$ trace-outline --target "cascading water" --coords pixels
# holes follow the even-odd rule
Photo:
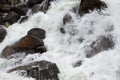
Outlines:
[[[118,0],[112,1],[114,0],[105,0],[106,5],[107,4],[108,8],[100,13],[94,11],[81,17],[72,11],[72,8],[79,6],[80,1],[78,0],[57,0],[53,2],[52,2],[49,10],[45,13],[39,12],[33,15],[32,15],[28,13],[30,16],[28,20],[20,24],[21,23],[16,23],[10,26],[7,30],[8,33],[5,39],[1,44],[0,42],[0,53],[5,47],[5,46],[9,45],[20,39],[22,37],[26,35],[28,31],[32,28],[43,28],[46,32],[46,38],[44,41],[46,47],[47,47],[48,51],[42,54],[37,54],[39,53],[29,55],[25,57],[21,63],[13,64],[17,61],[19,61],[19,58],[15,59],[5,60],[7,59],[0,58],[0,80],[35,80],[32,78],[27,78],[13,72],[14,73],[7,73],[7,70],[15,66],[28,63],[32,61],[48,60],[49,61],[55,62],[60,70],[60,72],[59,76],[60,80],[119,80],[120,78],[120,64],[119,66],[120,58],[120,45],[119,47],[120,41],[119,33],[120,19],[119,13],[120,11],[119,9],[120,5],[120,1]],[[102,36],[100,35],[109,36],[107,35],[112,35],[115,44],[113,48],[107,50],[101,51],[97,54],[94,56],[90,58],[86,58],[85,55],[87,54],[87,50],[89,53],[89,46],[87,46],[93,42],[93,41],[97,40],[99,36]],[[63,25],[63,18],[66,14],[70,14],[72,17],[72,22],[67,24]],[[80,62],[78,61],[82,61],[82,65],[75,67],[74,67],[77,62]],[[65,34],[60,32],[60,28],[64,28],[65,32]]]

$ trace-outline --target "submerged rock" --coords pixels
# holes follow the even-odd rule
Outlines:
[[[4,39],[7,33],[7,31],[3,28],[0,26],[0,41],[1,43]]]
[[[113,37],[110,35],[106,36],[99,36],[97,40],[91,43],[89,47],[90,48],[87,52],[87,53],[86,57],[90,58],[91,57],[102,51],[106,50],[111,49],[113,48],[115,44],[113,40]]]
[[[96,9],[96,10],[100,11],[102,9],[107,8],[107,5],[103,2],[100,0],[81,0],[81,2],[79,8],[79,13],[80,15],[84,15],[85,13],[89,13],[89,11],[92,11]]]
[[[9,73],[15,71],[25,70],[27,72],[27,76],[29,76],[35,78],[37,80],[59,80],[58,76],[59,70],[56,64],[48,61],[43,60],[41,61],[33,62],[26,65],[16,67],[8,71]]]
[[[63,18],[63,22],[64,26],[65,24],[73,22],[72,17],[70,14],[66,14]]]
[[[82,60],[77,61],[74,65],[73,63],[73,67],[78,67],[82,65]]]

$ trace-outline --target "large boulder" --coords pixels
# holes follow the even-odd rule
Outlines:
[[[110,35],[106,35],[108,36],[100,36],[96,39],[98,40],[96,40],[90,44],[88,48],[90,49],[88,50],[86,50],[87,55],[85,56],[88,58],[89,58],[97,54],[102,51],[114,48],[115,42],[114,44],[113,37]]]
[[[0,41],[1,43],[4,39],[7,33],[7,31],[3,28],[0,26]]]
[[[33,62],[25,65],[16,67],[8,71],[10,74],[10,72],[23,70],[26,71],[28,77],[29,76],[35,78],[37,80],[59,80],[58,76],[59,70],[56,64],[48,61],[43,60],[41,61]]]
[[[89,11],[92,11],[96,9],[96,10],[100,10],[106,8],[107,8],[106,4],[100,0],[81,0],[79,8],[79,13],[80,15],[84,15],[85,13],[89,13]]]
[[[23,52],[27,53],[25,54],[41,53],[46,52],[47,51],[45,45],[44,47],[44,43],[42,39],[46,38],[45,37],[45,31],[42,29],[35,28],[31,29],[29,32],[28,30],[28,34],[24,37],[22,38],[18,41],[17,41],[13,44],[4,48],[2,52],[1,56],[7,58],[16,53]]]
[[[23,38],[16,42],[12,45],[13,49],[14,49],[18,52],[22,51],[20,52],[22,52],[30,50],[33,50],[40,46],[44,46],[44,42],[40,39],[35,38],[34,36],[28,35],[24,37]]]

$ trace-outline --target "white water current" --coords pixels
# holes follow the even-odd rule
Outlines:
[[[48,51],[42,54],[38,54],[38,53],[29,55],[24,58],[21,64],[25,64],[34,61],[46,60],[51,61],[56,63],[60,71],[60,72],[59,76],[60,80],[120,80],[120,0],[102,0],[107,4],[108,8],[107,9],[101,12],[101,14],[95,11],[91,13],[87,14],[82,17],[72,11],[72,9],[78,6],[79,6],[80,0],[59,0],[52,2],[49,10],[45,14],[41,12],[32,15],[28,13],[30,16],[28,20],[20,24],[21,23],[16,23],[7,28],[7,32],[8,32],[6,37],[2,43],[0,43],[0,52],[6,47],[4,46],[10,45],[21,38],[26,35],[28,31],[32,28],[41,28],[45,30],[46,32],[46,37],[44,40],[45,46],[47,47]],[[86,58],[85,55],[86,46],[91,42],[96,40],[98,36],[102,35],[106,35],[110,33],[113,37],[115,45],[116,46],[112,49],[107,50],[100,52],[94,56],[90,58]],[[6,59],[0,58],[0,80],[35,80],[32,78],[27,78],[19,75],[13,72],[14,73],[7,73],[7,70],[19,64],[14,64],[15,62],[19,60],[20,59],[12,59],[8,60]],[[73,22],[63,25],[63,17],[68,13],[72,16]],[[72,66],[79,60],[83,61],[81,66],[75,67]],[[66,31],[66,34],[62,34],[60,31],[60,27],[64,27]],[[113,26],[113,31],[106,31],[111,27],[109,26]],[[80,42],[79,39],[84,39],[83,42]],[[92,31],[92,33],[89,32]]]

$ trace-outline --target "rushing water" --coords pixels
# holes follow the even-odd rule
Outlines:
[[[76,14],[72,11],[71,10],[76,7],[79,6],[80,0],[57,0],[53,2],[52,1],[50,9],[48,10],[46,14],[40,12],[33,15],[32,16],[29,12],[28,15],[30,15],[29,19],[21,24],[20,23],[16,23],[10,26],[7,30],[8,33],[5,39],[1,44],[0,42],[0,52],[3,50],[6,45],[9,45],[20,39],[21,37],[25,36],[30,29],[35,27],[42,28],[47,32],[45,41],[44,39],[45,46],[46,46],[48,50],[47,52],[40,55],[36,53],[36,54],[26,56],[21,63],[13,64],[16,63],[21,58],[7,60],[2,58],[0,58],[0,80],[35,80],[32,78],[27,78],[19,75],[13,72],[8,74],[6,71],[11,68],[20,64],[25,64],[32,61],[46,60],[50,61],[55,62],[60,70],[60,72],[59,76],[60,80],[119,80],[120,78],[120,48],[120,8],[120,0],[104,0],[108,7],[106,10],[99,13],[95,11],[89,14],[87,14],[82,17]],[[96,55],[91,58],[85,58],[85,52],[88,48],[86,46],[90,44],[90,43],[98,38],[98,36],[103,35],[108,35],[106,34],[110,34],[114,37],[115,47],[112,49],[108,49],[110,50],[103,51]],[[68,13],[72,16],[73,22],[63,25],[63,18],[65,14],[67,14]],[[82,65],[77,67],[73,67],[74,64],[80,60],[84,61]],[[64,27],[66,31],[66,34],[62,34],[60,31],[60,27]],[[109,26],[113,26],[114,31],[106,31],[111,27]],[[82,43],[80,39],[84,39]]]

